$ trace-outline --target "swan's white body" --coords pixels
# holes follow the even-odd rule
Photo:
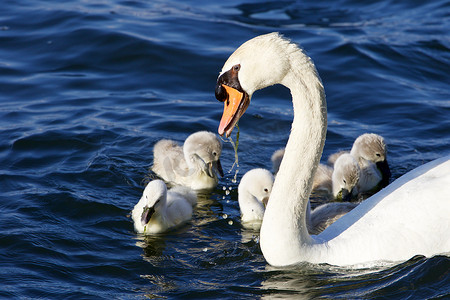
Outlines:
[[[201,131],[190,135],[184,143],[183,147],[179,146],[175,141],[169,140],[160,140],[154,147],[154,161],[152,169],[155,173],[167,182],[180,185],[186,186],[196,190],[209,189],[214,188],[218,183],[217,173],[223,176],[223,172],[220,163],[220,158],[222,147],[221,142],[215,134],[205,131]]]
[[[253,169],[244,174],[238,186],[238,198],[241,214],[241,219],[243,223],[262,222],[266,205],[272,190],[274,179],[273,175],[267,170],[257,168],[259,169]]]
[[[154,180],[147,185],[140,200],[135,206],[132,211],[132,218],[134,222],[135,230],[140,233],[149,234],[162,233],[182,224],[191,219],[194,207],[197,201],[197,197],[194,191],[186,187],[177,186],[168,191],[164,182],[160,180]],[[151,215],[148,220],[144,220],[144,215],[148,210],[152,211]]]
[[[450,162],[450,156],[433,161],[406,174],[377,194],[364,201],[317,236],[309,235],[306,224],[306,214],[308,201],[314,175],[320,160],[325,140],[327,123],[326,103],[324,89],[313,62],[299,47],[275,33],[257,37],[245,43],[232,54],[225,64],[218,81],[226,90],[216,86],[216,97],[225,103],[224,116],[219,127],[219,133],[229,135],[237,119],[228,117],[227,100],[225,92],[233,91],[224,87],[229,82],[243,95],[249,99],[254,92],[267,86],[279,83],[290,89],[294,108],[294,118],[284,157],[277,175],[265,213],[260,233],[260,244],[263,255],[269,264],[276,266],[285,266],[305,261],[315,263],[327,263],[335,265],[351,265],[381,261],[397,261],[406,260],[418,254],[429,256],[450,251]],[[238,109],[238,119],[244,113]],[[238,94],[234,94],[233,98],[229,97],[230,103]]]

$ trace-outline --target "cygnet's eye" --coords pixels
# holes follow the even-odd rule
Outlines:
[[[346,180],[344,178],[343,180],[344,184],[346,184]]]
[[[377,158],[378,157],[381,157],[381,154],[380,153],[376,153]]]
[[[213,152],[213,154],[212,152],[213,156],[217,156],[217,152]]]

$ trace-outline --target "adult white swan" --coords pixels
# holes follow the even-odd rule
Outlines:
[[[302,261],[340,265],[350,265],[369,262],[406,260],[418,254],[429,256],[450,251],[450,156],[430,162],[404,175],[386,188],[362,203],[318,235],[313,237],[308,233],[305,220],[305,214],[314,174],[319,163],[324,144],[327,124],[326,99],[322,82],[311,59],[295,44],[275,33],[271,33],[249,40],[237,49],[226,62],[218,79],[215,92],[217,99],[224,102],[224,111],[219,127],[219,134],[230,135],[236,123],[248,107],[251,96],[256,90],[279,83],[290,89],[292,96],[294,115],[291,132],[284,157],[275,181],[265,214],[260,234],[260,245],[264,256],[269,264],[277,266],[291,265]]]

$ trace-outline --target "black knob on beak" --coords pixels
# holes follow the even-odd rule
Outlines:
[[[220,80],[219,79],[216,85],[215,92],[215,96],[217,100],[221,102],[225,102],[227,100],[228,96],[228,95],[225,89],[220,82]]]

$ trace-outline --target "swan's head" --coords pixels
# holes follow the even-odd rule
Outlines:
[[[353,194],[355,196],[358,192],[356,186],[360,177],[361,172],[358,163],[354,157],[350,153],[345,153],[340,156],[335,162],[332,177],[332,185],[333,193],[334,197],[339,200],[346,201],[350,201]]]
[[[150,182],[149,182],[143,192],[142,199],[144,202],[143,210],[141,216],[141,222],[143,226],[147,225],[154,213],[160,211],[166,204],[167,192],[167,188],[165,183],[161,180],[155,180]]]
[[[186,159],[191,165],[195,165],[202,169],[209,176],[213,178],[217,177],[216,173],[223,177],[224,176],[222,167],[220,162],[220,158],[222,149],[222,144],[219,138],[213,133],[205,131],[201,131],[190,135],[186,140],[183,147],[184,154]]]
[[[383,185],[387,185],[391,174],[387,159],[387,147],[383,137],[379,135],[372,133],[366,133],[359,136],[355,141],[352,147],[351,154],[355,157],[361,158],[368,161],[375,163],[377,167],[380,171],[383,177],[382,182]]]
[[[228,59],[224,65],[218,78],[215,91],[215,95],[218,100],[224,103],[224,112],[219,127],[219,134],[229,136],[235,125],[246,110],[249,105],[252,94],[257,90],[276,84],[281,83],[283,79],[290,69],[290,54],[299,50],[298,46],[276,33],[272,33],[256,37],[242,44]]]
[[[243,176],[240,182],[238,189],[239,195],[248,194],[257,199],[258,201],[266,206],[271,193],[274,181],[274,178],[271,172],[265,169],[257,168],[249,171]]]

